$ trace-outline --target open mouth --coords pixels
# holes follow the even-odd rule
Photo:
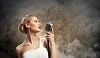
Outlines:
[[[37,27],[40,28],[41,30],[41,27]]]

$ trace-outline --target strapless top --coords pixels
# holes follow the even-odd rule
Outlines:
[[[24,52],[22,56],[24,57],[22,58],[48,58],[48,53],[46,48],[44,46],[43,48],[44,39],[40,39],[40,43],[39,48],[38,48],[34,50],[29,50],[25,52]]]

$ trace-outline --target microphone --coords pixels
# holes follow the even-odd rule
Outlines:
[[[50,32],[52,31],[53,24],[51,23],[47,23],[45,29],[45,31]],[[49,44],[49,40],[47,38],[47,42],[48,46],[47,45],[48,54],[49,58],[51,58],[51,53]]]

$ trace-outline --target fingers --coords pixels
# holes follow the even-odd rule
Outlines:
[[[50,32],[46,32],[47,35],[53,34]]]
[[[53,40],[54,36],[55,35],[50,32],[47,32],[46,35],[46,39],[49,40]]]
[[[46,35],[46,39],[49,40],[50,40],[50,36],[48,35]]]

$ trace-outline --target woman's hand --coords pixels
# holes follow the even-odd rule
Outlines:
[[[54,42],[54,31],[52,26],[52,31],[48,32],[46,32],[46,39],[50,41],[50,44],[53,44]]]
[[[56,50],[54,38],[54,31],[52,26],[52,31],[48,32],[46,32],[46,39],[49,40],[49,41],[51,45],[50,44],[50,49],[51,53],[50,51],[51,55],[50,53],[51,58],[57,58],[56,54]]]

